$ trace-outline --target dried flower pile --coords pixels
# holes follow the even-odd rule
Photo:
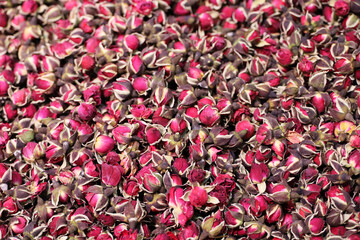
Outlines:
[[[280,240],[301,239],[360,240],[360,218],[360,0],[203,0],[114,0],[103,1],[53,0],[9,0],[0,3],[0,239],[69,239],[124,240],[269,239]]]

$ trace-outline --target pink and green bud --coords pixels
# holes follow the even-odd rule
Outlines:
[[[208,200],[208,194],[206,190],[200,187],[196,187],[192,189],[190,194],[189,197],[190,202],[194,207],[199,208],[206,204]]]
[[[224,215],[224,219],[226,223],[226,226],[230,228],[236,228],[242,225],[243,223],[245,213],[246,213],[244,208],[241,204],[237,203],[232,203],[227,209]]]
[[[77,110],[77,112],[81,120],[86,121],[92,120],[95,115],[97,111],[96,107],[92,104],[85,103],[81,103]]]
[[[220,119],[220,116],[217,109],[207,105],[208,106],[204,106],[199,112],[199,119],[202,124],[203,124],[207,127],[211,127],[215,125]]]
[[[131,52],[136,50],[139,47],[140,43],[140,42],[137,36],[133,34],[129,35],[124,37],[124,45],[127,50]]]
[[[235,131],[237,132],[246,131],[244,138],[246,140],[250,138],[254,135],[255,131],[255,127],[247,120],[243,120],[243,121],[238,122],[235,127]]]
[[[269,176],[269,170],[265,163],[261,162],[263,163],[258,164],[256,163],[252,163],[249,177],[253,183],[258,184],[263,183]]]
[[[154,193],[159,191],[162,186],[162,178],[161,174],[152,172],[153,173],[146,174],[144,175],[143,180],[143,186],[146,191],[150,193]]]
[[[351,169],[356,175],[360,173],[360,151],[356,149],[349,155],[348,160],[348,164],[351,168]]]
[[[276,60],[283,66],[287,66],[293,63],[293,52],[292,54],[291,50],[285,48],[281,48],[283,49],[278,50],[276,54]]]
[[[124,171],[122,167],[118,165],[115,165],[104,163],[101,166],[101,179],[103,183],[109,186],[117,186],[120,181],[123,171]]]
[[[116,142],[115,141],[115,140],[108,136],[104,135],[101,135],[97,137],[94,144],[94,148],[96,152],[103,155],[109,153],[114,147]]]
[[[315,235],[319,235],[326,230],[325,226],[325,222],[322,218],[318,218],[317,217],[313,218],[309,218],[311,219],[308,221],[308,227],[311,233],[311,234]]]
[[[16,235],[18,234],[22,234],[24,230],[27,225],[28,221],[25,217],[19,216],[11,218],[9,225],[9,229]]]
[[[341,0],[337,0],[335,3],[334,7],[336,15],[339,16],[344,16],[348,15],[348,14],[350,10],[350,5],[348,1]]]
[[[266,211],[265,218],[270,224],[272,223],[279,222],[283,214],[283,212],[281,206],[282,205],[277,204],[273,204],[269,206]]]
[[[223,230],[225,226],[225,222],[221,215],[222,215],[222,212],[219,210],[210,216],[205,217],[203,221],[202,222],[201,227],[203,231],[201,234],[200,239],[204,239],[207,237],[213,238],[218,236]]]

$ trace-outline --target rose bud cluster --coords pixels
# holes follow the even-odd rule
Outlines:
[[[360,239],[360,0],[306,0],[302,1],[264,0],[153,0],[93,1],[65,0],[59,1],[23,0],[0,2],[0,239],[29,239],[149,240],[262,239],[285,240],[296,239],[317,240]]]

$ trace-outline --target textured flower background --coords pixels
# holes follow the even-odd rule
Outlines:
[[[179,0],[110,0],[106,1],[50,0],[0,0],[0,239],[50,240],[55,239],[133,240],[150,239],[161,240],[252,239],[360,240],[360,0]]]

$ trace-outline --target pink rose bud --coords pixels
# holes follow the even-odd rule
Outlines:
[[[162,134],[157,128],[153,127],[148,127],[146,130],[145,135],[146,133],[146,138],[149,144],[152,145],[156,144],[161,141]]]
[[[233,19],[240,23],[241,23],[245,22],[247,18],[247,14],[246,10],[242,7],[238,7],[234,12],[233,15]]]
[[[6,27],[8,19],[6,13],[4,11],[0,11],[0,27]]]
[[[189,173],[187,177],[188,177],[189,181],[193,183],[197,182],[201,184],[205,179],[206,175],[206,172],[205,171],[201,169],[195,168],[196,169],[192,169]]]
[[[293,60],[293,54],[290,49],[281,48],[281,49],[277,51],[276,56],[277,61],[282,65],[284,66],[288,66],[288,65],[292,64]]]
[[[128,180],[126,180],[123,185],[123,189],[127,195],[134,197],[137,196],[140,190],[140,186],[138,182],[139,181],[133,180],[126,181]]]
[[[298,67],[301,72],[302,72],[305,77],[309,77],[314,70],[314,66],[312,62],[305,57],[298,63]]]
[[[340,59],[336,61],[334,65],[334,71],[344,75],[353,73],[354,69],[353,66],[352,59],[348,57],[341,57],[343,58],[338,58]]]
[[[356,175],[360,173],[360,151],[356,149],[349,155],[348,159],[348,163],[350,166],[352,170]]]
[[[258,239],[262,239],[264,237],[266,233],[263,228],[262,225],[256,222],[249,222],[248,224],[247,222],[246,232],[248,237],[253,240]]]
[[[200,187],[194,187],[191,191],[191,192],[189,196],[190,203],[194,206],[198,208],[199,208],[206,204],[208,200],[208,194],[206,190]]]
[[[101,179],[104,184],[111,186],[117,186],[120,181],[122,174],[123,170],[121,166],[108,164],[107,163],[103,163],[101,166]]]
[[[117,73],[118,68],[116,64],[112,63],[107,63],[99,70],[97,74],[98,78],[102,81],[110,80],[114,78],[117,75],[118,71]]]
[[[200,25],[201,27],[204,31],[209,30],[213,27],[214,23],[214,21],[210,14],[205,12],[206,13],[202,13],[199,15],[199,19]]]
[[[276,222],[277,222],[281,219],[282,215],[282,210],[281,205],[277,204],[273,204],[268,207],[266,211],[265,218],[270,224]]]
[[[174,11],[174,13],[177,15],[186,15],[190,14],[191,9],[192,8],[185,3],[188,3],[184,0],[180,0],[180,2],[179,0],[175,6]]]
[[[315,42],[313,40],[307,39],[303,41],[302,42],[300,45],[301,50],[302,49],[304,53],[313,53],[315,50]]]
[[[174,118],[176,119],[172,119],[170,123],[170,128],[174,133],[178,133],[182,134],[185,130],[187,126],[185,120],[184,120],[180,118]]]
[[[225,222],[223,218],[222,217],[222,212],[223,211],[219,210],[210,216],[205,217],[203,221],[202,222],[201,227],[203,230],[202,235],[205,236],[212,238],[214,238],[218,236],[223,230],[225,226]],[[206,237],[201,237],[200,235],[200,239],[206,239]]]
[[[21,216],[19,216],[11,218],[9,226],[9,228],[15,235],[18,234],[22,234],[24,230],[27,225],[27,221],[28,222],[25,218]]]
[[[45,149],[38,144],[34,142],[28,142],[21,152],[23,152],[23,156],[26,161],[30,163],[34,163],[36,159],[38,159],[45,153]]]
[[[88,121],[92,119],[95,115],[97,110],[95,106],[91,104],[85,103],[81,103],[77,111],[80,118],[81,119],[84,121]]]
[[[144,65],[142,59],[137,55],[136,55],[131,58],[130,57],[130,61],[128,65],[128,69],[130,73],[138,75],[143,71],[144,67]]]
[[[15,81],[15,76],[14,72],[13,72],[9,70],[3,70],[0,75],[2,77],[10,83],[14,83]]]
[[[29,99],[30,95],[30,90],[26,88],[25,89],[21,89],[14,92],[11,97],[13,103],[18,106],[22,106],[26,105]]]
[[[211,127],[215,125],[220,119],[220,115],[217,110],[216,108],[212,108],[211,106],[205,106],[200,110],[199,117],[200,122],[206,126],[207,127]]]
[[[90,70],[95,66],[95,62],[94,58],[88,55],[85,55],[81,58],[80,63],[81,67],[86,70]]]
[[[350,7],[349,2],[342,0],[338,0],[335,2],[334,9],[335,7],[335,12],[337,16],[344,16],[348,15],[349,11],[350,11]]]
[[[226,224],[227,227],[232,228],[236,228],[243,224],[244,217],[245,213],[246,213],[244,208],[241,204],[237,203],[232,203],[227,209],[225,213],[224,217]]]
[[[114,147],[116,142],[115,141],[115,140],[108,136],[104,135],[101,135],[96,138],[94,146],[95,151],[100,154],[106,154],[110,152]]]
[[[325,227],[325,221],[321,218],[313,218],[309,221],[308,226],[308,227],[311,233],[315,235],[318,235],[325,230],[324,225]]]
[[[150,193],[154,193],[159,191],[162,185],[162,178],[161,174],[152,172],[151,173],[145,174],[143,178],[143,185],[146,191]]]
[[[119,125],[119,126],[115,128],[112,132],[112,133],[114,137],[120,144],[124,144],[129,141],[130,136],[131,138],[131,133],[132,131],[130,127],[128,126],[123,125]]]
[[[8,92],[9,85],[7,81],[4,78],[0,78],[0,96],[6,96]]]
[[[360,148],[360,136],[358,135],[352,135],[350,138],[350,143],[351,147],[356,148]]]
[[[178,239],[179,240],[197,239],[198,239],[199,235],[199,230],[197,225],[192,221],[184,227],[183,228],[181,232],[177,235]]]
[[[3,206],[9,213],[13,213],[17,212],[18,209],[16,203],[12,197],[8,197],[4,200],[3,205]]]
[[[26,0],[22,5],[22,11],[27,14],[34,13],[35,13],[38,7],[37,3],[35,2],[37,1],[31,0]]]
[[[265,163],[259,163],[261,164],[254,163],[251,165],[251,169],[249,177],[253,183],[259,184],[265,181],[269,176],[269,170]]]
[[[143,77],[136,77],[138,78],[134,78],[132,84],[133,88],[140,94],[142,94],[146,92],[149,88],[149,84],[148,79],[147,79]]]
[[[247,120],[243,120],[243,121],[238,122],[235,127],[235,131],[238,132],[244,131],[245,129],[246,133],[244,137],[243,137],[245,140],[250,138],[254,135],[255,131],[255,127]]]
[[[8,120],[12,120],[18,115],[17,108],[15,107],[11,104],[5,104],[4,109],[4,111]]]
[[[137,2],[135,7],[137,12],[143,15],[150,15],[152,11],[155,6],[155,4],[151,1],[139,1],[141,2]]]
[[[189,165],[188,161],[184,158],[176,158],[172,165],[173,165],[174,169],[178,174],[183,175],[185,171],[189,166]]]
[[[137,35],[130,34],[132,35],[125,36],[124,40],[124,44],[126,48],[130,51],[134,51],[135,50],[139,47],[140,43],[139,39],[135,36]]]
[[[281,203],[285,203],[289,201],[290,199],[290,190],[285,185],[281,184],[278,184],[276,185],[270,189],[269,194],[270,192],[270,197],[272,198],[274,202]]]
[[[204,75],[203,71],[200,69],[196,67],[190,67],[187,74],[188,78],[188,82],[191,84],[195,85],[202,80],[202,79]]]

